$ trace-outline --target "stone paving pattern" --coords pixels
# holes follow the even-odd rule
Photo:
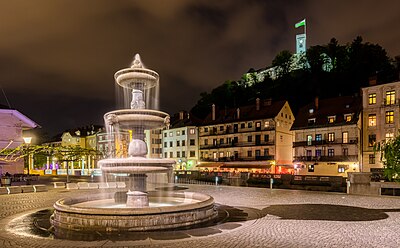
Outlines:
[[[11,220],[28,212],[51,207],[57,199],[85,193],[91,193],[95,191],[68,191],[64,189],[51,189],[47,192],[30,193],[0,196],[0,247],[158,247],[188,247],[193,248],[200,247],[205,248],[228,247],[333,247],[400,247],[400,197],[380,197],[358,196],[335,193],[273,189],[272,194],[269,189],[221,186],[191,185],[185,185],[192,191],[200,192],[212,195],[217,203],[245,210],[249,215],[246,221],[238,217],[237,221],[221,225],[215,232],[208,232],[214,228],[202,229],[186,232],[186,236],[180,237],[181,232],[170,232],[160,236],[126,241],[105,240],[99,241],[75,241],[25,236],[18,234],[18,230],[10,230],[6,227]]]

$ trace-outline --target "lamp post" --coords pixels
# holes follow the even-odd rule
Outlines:
[[[23,137],[24,142],[27,147],[28,153],[28,160],[27,177],[26,184],[29,185],[30,183],[30,177],[29,179],[30,175],[30,170],[31,166],[32,154],[30,152],[30,146],[32,139],[32,137]]]

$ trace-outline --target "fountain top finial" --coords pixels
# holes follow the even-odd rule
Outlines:
[[[139,54],[135,54],[134,59],[131,66],[133,68],[143,68],[143,63],[142,65],[141,59]]]

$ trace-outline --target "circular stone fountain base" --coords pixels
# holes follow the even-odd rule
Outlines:
[[[217,212],[214,206],[214,201],[212,197],[204,194],[189,192],[153,192],[148,195],[150,207],[140,208],[134,208],[127,206],[117,206],[108,203],[114,203],[113,197],[114,193],[110,193],[99,195],[90,195],[81,197],[61,199],[54,204],[55,211],[51,218],[51,222],[57,233],[57,229],[62,229],[80,231],[118,232],[123,231],[140,231],[169,229],[194,225],[208,221],[217,217]],[[166,206],[166,202],[172,203]]]

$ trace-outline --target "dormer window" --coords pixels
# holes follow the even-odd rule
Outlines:
[[[315,118],[311,118],[309,119],[308,120],[308,125],[314,125],[316,121],[316,119]]]
[[[314,113],[314,109],[310,108],[312,109],[309,109],[309,113],[312,114]]]
[[[336,118],[336,116],[328,116],[328,123],[334,123]]]
[[[352,114],[345,114],[344,117],[345,121],[348,122],[352,121]]]

